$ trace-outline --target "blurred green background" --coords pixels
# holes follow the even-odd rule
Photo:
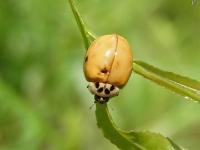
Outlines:
[[[101,132],[96,125],[94,113],[95,109],[89,110],[89,106],[94,103],[93,96],[88,92],[82,69],[84,53],[84,46],[77,26],[71,11],[67,0],[1,0],[0,3],[0,150],[117,150],[117,148],[104,138]],[[120,34],[128,39],[133,48],[135,59],[142,60],[165,70],[172,71],[199,80],[200,74],[200,4],[192,5],[192,0],[139,0],[126,0],[122,1],[110,0],[77,0],[76,3],[88,27],[98,35],[113,33]],[[121,127],[125,129],[148,130],[158,132],[173,139],[178,144],[186,148],[193,150],[199,150],[200,144],[200,104],[190,101],[152,83],[135,74],[133,74],[127,86],[121,91],[119,96],[112,99],[109,103],[115,122]]]

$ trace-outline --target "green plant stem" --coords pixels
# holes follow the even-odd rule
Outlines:
[[[92,41],[96,38],[95,37],[92,33],[87,30],[89,29],[86,29],[86,25],[84,23],[80,14],[79,13],[77,7],[76,9],[76,5],[75,5],[73,0],[69,0],[70,7],[73,13],[76,20],[78,26],[80,30],[82,37],[84,41],[85,49],[87,50]]]

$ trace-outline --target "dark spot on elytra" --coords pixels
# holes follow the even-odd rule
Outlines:
[[[85,61],[86,63],[88,60],[88,56],[86,56]]]
[[[105,74],[109,71],[105,68],[101,70],[101,73]]]
[[[95,85],[96,88],[99,88],[99,82],[96,82]]]
[[[100,93],[103,91],[103,87],[102,87],[98,89],[97,92]]]
[[[113,85],[110,87],[110,91],[113,91],[115,88]]]
[[[110,92],[106,87],[105,91],[105,95],[106,93],[107,95],[111,93]]]

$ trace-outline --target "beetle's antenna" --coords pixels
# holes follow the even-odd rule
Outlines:
[[[95,104],[94,102],[89,108],[91,110]]]
[[[113,111],[114,111],[113,107],[110,105],[109,106],[112,112]]]
[[[91,110],[95,104],[96,102],[97,104],[97,100],[93,101],[95,102],[88,108]]]

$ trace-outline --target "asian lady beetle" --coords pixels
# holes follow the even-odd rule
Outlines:
[[[104,35],[98,38],[92,43],[87,51],[85,58],[84,66],[83,67],[85,76],[87,81],[89,81],[88,90],[94,95],[95,101],[95,102],[104,103],[108,101],[110,97],[113,97],[118,95],[119,91],[127,82],[131,74],[133,65],[133,58],[131,49],[126,39],[116,34],[111,34],[113,35]]]

